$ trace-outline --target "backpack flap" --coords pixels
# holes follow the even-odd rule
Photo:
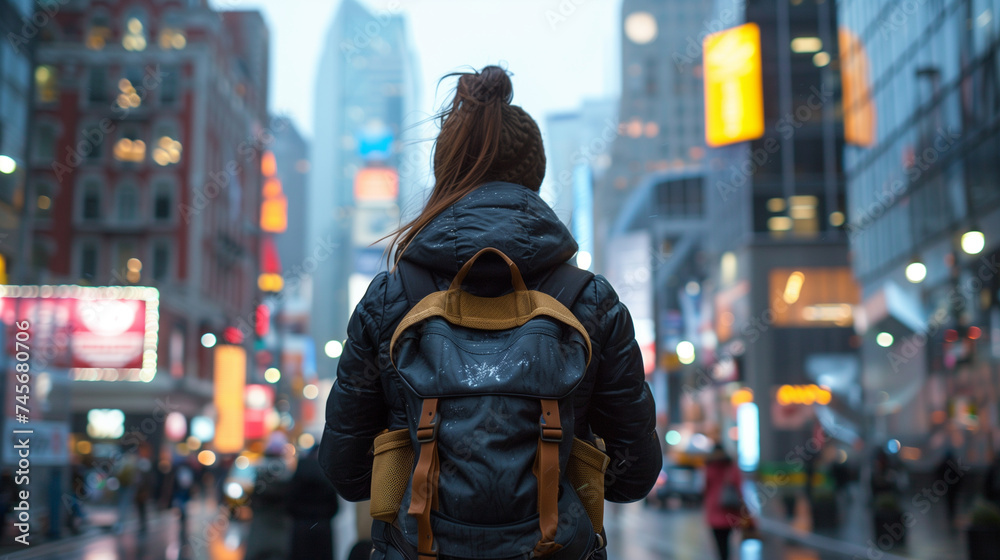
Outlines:
[[[472,532],[482,533],[473,543],[490,541],[490,531],[503,531],[502,527],[534,525],[534,534],[511,536],[510,546],[525,547],[541,557],[570,545],[579,528],[563,527],[559,522],[561,473],[572,450],[573,404],[568,398],[582,381],[592,355],[588,333],[566,306],[547,294],[527,289],[514,262],[495,249],[487,248],[476,254],[460,271],[448,289],[425,296],[400,322],[390,341],[389,357],[403,385],[408,410],[421,414],[410,419],[411,440],[418,453],[411,483],[401,505],[408,515],[400,518],[404,534],[416,542],[421,558],[462,548]],[[509,264],[514,292],[495,298],[474,296],[462,290],[462,282],[478,257],[489,251],[499,255]],[[431,528],[447,520],[449,529],[441,534]],[[481,550],[474,558],[494,558],[493,551]],[[575,491],[565,498],[580,504]],[[587,531],[593,531],[583,515]],[[467,521],[466,529],[456,528]]]

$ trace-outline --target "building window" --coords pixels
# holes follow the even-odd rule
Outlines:
[[[89,102],[93,104],[99,104],[107,102],[106,68],[101,66],[93,66],[89,68],[88,85],[88,93],[87,97]]]
[[[97,123],[93,123],[88,126],[84,126],[81,130],[81,135],[79,147],[82,147],[81,154],[85,156],[89,162],[98,162],[101,160],[103,153],[104,133]]]
[[[34,141],[34,159],[40,161],[49,161],[53,159],[56,139],[56,129],[54,125],[46,123],[37,125],[35,130]]]
[[[129,51],[143,51],[147,45],[145,19],[140,13],[134,11],[126,18],[125,27],[125,32],[122,39],[122,44],[125,49]]]
[[[58,100],[59,93],[57,69],[53,66],[49,65],[40,65],[35,70],[36,100],[42,103],[52,103]]]
[[[134,242],[130,241],[119,241],[115,247],[113,264],[115,272],[127,277],[128,280],[134,283],[138,281],[138,273],[142,270],[141,262],[136,258],[136,246]]]
[[[97,274],[98,260],[98,248],[95,243],[89,242],[81,245],[79,257],[80,263],[79,277],[88,280],[94,280]]]
[[[85,183],[81,203],[81,216],[84,221],[93,221],[100,220],[101,216],[101,195],[100,184],[95,180],[90,180]]]
[[[133,127],[125,130],[121,139],[116,142],[114,149],[114,156],[116,160],[126,162],[142,162],[145,157],[146,147],[145,143],[139,137],[137,129]]]
[[[163,281],[168,279],[169,270],[170,252],[169,246],[164,242],[155,243],[153,250],[151,275],[154,281]]]
[[[182,143],[178,140],[179,134],[175,127],[167,125],[161,125],[156,128],[156,132],[154,136],[155,142],[152,152],[152,158],[159,166],[166,166],[178,163],[180,160],[182,149]]]
[[[180,81],[180,71],[179,67],[173,66],[165,67],[161,70],[160,97],[161,104],[168,105],[175,103],[178,96]]]
[[[107,42],[111,37],[111,31],[108,18],[104,15],[96,15],[91,18],[87,31],[86,42],[87,49],[95,50],[99,50],[103,49]]]
[[[171,27],[166,27],[160,32],[159,43],[161,48],[167,50],[174,49],[178,50],[183,49],[186,45],[186,39],[182,29]]]
[[[169,221],[171,218],[172,196],[172,190],[169,184],[161,183],[156,188],[154,198],[154,207],[153,212],[155,221],[162,222]]]
[[[129,67],[126,71],[124,77],[119,80],[118,85],[119,93],[116,101],[118,106],[124,109],[134,108],[138,108],[145,98],[145,90],[142,86],[144,75],[142,68],[138,67]]]
[[[130,223],[136,221],[138,214],[138,195],[136,189],[131,185],[123,185],[118,188],[116,194],[116,217],[119,222],[126,223]]]

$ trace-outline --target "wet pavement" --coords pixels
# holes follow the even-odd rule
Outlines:
[[[96,528],[83,535],[12,552],[7,547],[0,560],[41,559],[64,560],[242,560],[248,527],[246,522],[227,522],[210,503],[192,504],[187,535],[181,536],[175,512],[158,512],[153,515],[146,535],[138,535],[138,521],[130,518],[120,535],[106,528]],[[609,540],[609,558],[613,560],[702,560],[715,558],[714,545],[699,508],[658,509],[637,504],[607,504],[606,523]],[[763,541],[748,541],[741,546],[734,534],[732,560],[845,560],[864,556],[851,555],[851,550],[818,552],[810,547],[772,534],[765,534]],[[344,560],[353,540],[353,507],[344,506],[335,523],[338,535],[338,560]]]

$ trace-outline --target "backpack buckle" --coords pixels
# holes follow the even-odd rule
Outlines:
[[[429,443],[433,441],[437,438],[439,423],[436,418],[429,427],[418,427],[416,431],[417,443]]]
[[[549,442],[558,443],[562,441],[563,437],[563,431],[561,427],[547,427],[544,425],[540,425],[540,440],[544,442]]]

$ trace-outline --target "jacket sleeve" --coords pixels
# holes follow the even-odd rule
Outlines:
[[[336,380],[327,401],[326,410],[326,421],[320,447],[319,459],[324,472],[340,495],[353,502],[369,499],[373,460],[372,449],[375,436],[387,426],[388,409],[383,395],[378,354],[381,318],[383,313],[386,285],[386,274],[382,273],[373,280],[349,321],[346,344],[339,361]]]
[[[653,487],[662,466],[662,454],[655,428],[655,407],[651,391],[646,382],[641,354],[635,338],[634,327],[627,308],[621,302],[609,282],[601,276],[597,276],[594,283],[598,307],[595,320],[600,343],[595,385],[588,410],[588,420],[593,432],[604,439],[611,460],[605,477],[606,499],[613,502],[630,502],[644,498]]]

